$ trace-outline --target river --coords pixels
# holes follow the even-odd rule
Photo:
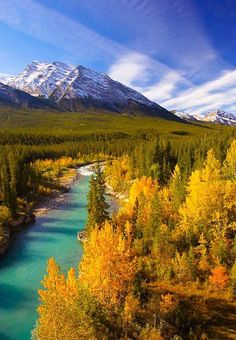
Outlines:
[[[36,308],[38,304],[38,296],[37,291],[40,287],[40,283],[46,271],[46,263],[48,258],[53,256],[63,270],[67,270],[72,266],[77,267],[82,255],[82,247],[76,238],[76,232],[83,229],[86,222],[87,216],[86,203],[87,205],[87,195],[89,188],[89,172],[85,167],[80,170],[81,174],[79,181],[72,185],[70,197],[68,202],[38,218],[35,224],[30,226],[26,229],[15,234],[12,240],[11,248],[0,261],[0,340],[29,340],[31,337],[31,331],[35,324],[37,317]]]

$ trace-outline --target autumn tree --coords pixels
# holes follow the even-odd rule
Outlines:
[[[223,168],[223,172],[227,178],[229,178],[233,180],[236,180],[236,139],[234,140],[233,140],[228,150],[227,151],[226,159],[225,159]]]
[[[231,284],[233,297],[235,297],[236,295],[236,258],[231,269],[230,274],[230,282]]]
[[[79,268],[80,274],[80,281],[97,300],[108,309],[118,310],[123,302],[127,293],[131,290],[135,272],[135,261],[133,257],[128,235],[129,235],[129,231],[126,232],[126,237],[119,228],[114,228],[110,222],[106,221],[104,227],[101,229],[97,226],[92,229],[88,240],[84,246],[84,255]]]
[[[214,153],[211,149],[208,154],[202,170],[196,170],[191,174],[187,188],[187,196],[185,201],[179,210],[181,219],[180,227],[186,235],[187,233],[190,238],[192,234],[199,237],[202,231],[202,228],[211,225],[213,221],[216,221],[216,214],[218,214],[221,218],[225,220],[225,217],[232,218],[233,207],[235,200],[236,185],[232,182],[223,180],[222,175],[220,162],[215,157]]]
[[[214,286],[220,288],[224,288],[228,282],[229,280],[229,276],[228,276],[226,267],[222,266],[215,267],[217,268],[212,269],[212,273],[209,278],[209,282]]]
[[[33,338],[43,340],[54,339],[61,340],[65,339],[69,340],[74,339],[88,339],[86,340],[103,338],[106,334],[106,330],[101,321],[103,312],[96,302],[90,295],[89,292],[79,285],[78,279],[73,268],[69,270],[67,276],[64,275],[53,258],[48,260],[47,274],[42,282],[43,288],[39,290],[40,301],[40,305],[38,308],[39,317],[37,325],[33,332]]]

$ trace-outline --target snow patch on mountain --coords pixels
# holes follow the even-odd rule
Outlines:
[[[67,79],[69,75],[76,66],[66,64],[61,62],[45,63],[34,61],[27,66],[23,72],[7,83],[8,85],[26,92],[34,96],[40,96],[48,98],[52,93],[61,83]]]
[[[80,65],[72,71],[70,75],[60,84],[52,95],[52,98],[57,102],[61,99],[89,98],[93,98],[95,100],[100,100],[108,102],[125,103],[130,99],[141,103],[147,106],[151,106],[155,104],[149,100],[145,97],[136,91],[118,82],[113,80],[108,76],[106,74],[97,72],[84,67]]]
[[[184,120],[191,121],[197,121],[198,119],[191,115],[183,111],[174,110],[170,112],[174,113],[177,117],[178,117]]]
[[[26,108],[31,107],[31,108],[50,109],[54,109],[58,110],[58,107],[53,103],[45,99],[41,99],[33,96],[25,92],[4,84],[0,82],[0,105],[5,105],[22,108]]]
[[[0,82],[4,84],[5,85],[6,85],[15,78],[13,77],[15,76],[8,74],[4,73],[0,73]]]

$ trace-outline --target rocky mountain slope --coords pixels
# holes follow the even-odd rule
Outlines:
[[[11,87],[0,82],[0,105],[4,105],[16,107],[25,108],[29,107],[39,109],[47,109],[49,110],[54,109],[58,109],[58,107],[53,103],[45,99],[42,99],[34,97],[30,95],[29,94]]]

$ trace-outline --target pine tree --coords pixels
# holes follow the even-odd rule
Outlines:
[[[155,192],[151,201],[151,213],[149,217],[149,220],[147,225],[144,229],[145,234],[143,235],[148,239],[152,239],[155,237],[157,237],[158,239],[160,224],[161,226],[161,211],[159,195],[158,188],[156,188]]]
[[[183,182],[181,176],[180,169],[178,165],[176,165],[170,181],[170,186],[169,186],[172,198],[173,206],[173,208],[177,211],[179,208],[183,200],[184,196],[184,191]]]
[[[90,181],[90,189],[88,195],[88,207],[87,205],[88,213],[88,218],[87,227],[94,227],[96,224],[96,217],[97,213],[96,209],[97,209],[96,205],[97,197],[97,189],[96,184],[95,177],[96,176],[92,175]]]
[[[17,177],[19,177],[17,173],[17,167],[16,162],[17,164],[16,156],[11,151],[8,156],[9,167],[10,179],[10,194],[9,207],[12,214],[13,215],[15,215],[17,210],[17,187],[16,189],[17,183]]]
[[[104,177],[100,166],[98,162],[94,173],[91,178],[90,183],[90,190],[88,196],[88,220],[87,227],[89,228],[93,228],[97,223],[100,227],[105,221],[105,220],[109,219],[109,215],[108,210],[109,206],[106,201],[106,186]]]

